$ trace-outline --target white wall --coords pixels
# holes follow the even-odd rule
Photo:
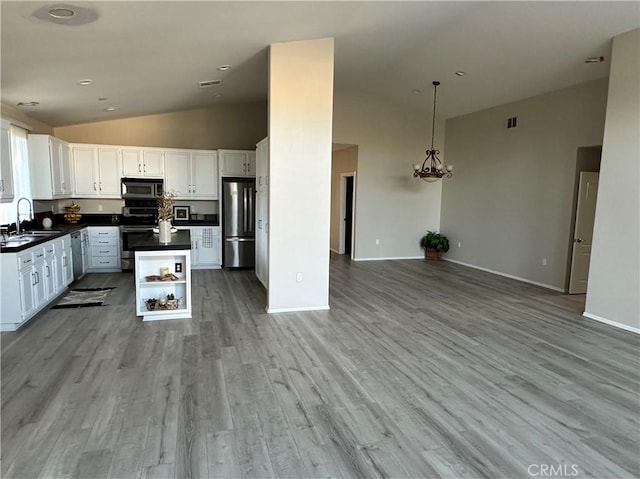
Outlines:
[[[446,143],[447,163],[455,164],[454,177],[444,182],[441,229],[450,238],[451,248],[446,258],[564,290],[571,228],[576,162],[579,147],[601,145],[607,97],[607,79],[602,79],[456,118],[447,121]],[[506,129],[507,117],[518,117],[517,128]]]
[[[418,243],[428,229],[439,229],[442,180],[431,184],[412,177],[414,163],[422,163],[431,138],[431,116],[429,112],[411,111],[376,97],[357,91],[337,91],[334,98],[334,116],[333,139],[334,143],[358,145],[358,172],[356,180],[355,259],[400,258],[423,256]],[[444,123],[437,121],[435,147],[442,151],[441,157],[448,163],[444,145]]]
[[[268,312],[289,310],[328,309],[330,195],[331,191],[331,145],[333,91],[333,61],[334,41],[330,38],[315,40],[274,44],[270,47],[269,70],[269,246]],[[303,273],[302,282],[296,281],[296,273]]]
[[[640,138],[640,30],[637,29],[614,38],[610,73],[609,88],[596,213],[585,316],[611,321],[640,333]]]

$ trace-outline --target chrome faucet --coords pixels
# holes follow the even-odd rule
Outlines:
[[[33,218],[33,208],[32,203],[30,199],[26,197],[22,197],[18,200],[17,205],[17,213],[16,230],[16,234],[20,234],[20,204],[22,200],[26,200],[28,203],[30,208],[29,213],[29,220],[30,222]]]

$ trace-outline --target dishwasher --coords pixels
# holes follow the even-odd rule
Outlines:
[[[81,231],[77,231],[72,233],[71,234],[71,246],[72,254],[73,276],[74,281],[78,280],[82,276],[83,272],[82,247]]]

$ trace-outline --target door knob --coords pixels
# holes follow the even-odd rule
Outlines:
[[[579,243],[583,242],[582,238],[578,238],[574,241],[577,243]]]

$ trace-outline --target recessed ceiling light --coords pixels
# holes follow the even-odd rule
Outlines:
[[[418,89],[413,89],[412,92],[414,94],[421,94],[422,92],[422,90]]]
[[[17,106],[31,107],[39,105],[39,102],[35,101],[31,101],[27,102],[21,102],[17,103]]]
[[[600,56],[598,57],[589,57],[583,61],[586,63],[599,63],[604,62],[605,59],[604,56]]]
[[[466,75],[466,72],[464,71],[456,71],[455,74],[456,76],[461,77]]]
[[[109,99],[106,97],[100,97],[99,96],[98,101],[105,101]]]
[[[222,71],[227,71],[231,69],[232,67],[229,65],[221,65],[217,67],[217,70]]]
[[[112,106],[108,107],[107,107],[103,110],[110,112],[115,110],[116,108]]]
[[[93,80],[89,79],[84,79],[79,81],[78,80],[77,84],[83,86],[87,86],[92,84],[93,82]]]
[[[48,11],[49,16],[59,19],[62,18],[69,18],[74,16],[75,15],[75,11],[70,8],[62,7],[55,7],[57,8],[53,8]]]
[[[60,3],[54,4],[43,5],[32,13],[32,16],[40,20],[59,25],[72,26],[84,25],[93,22],[98,19],[98,14],[95,9],[78,5],[74,5]]]

